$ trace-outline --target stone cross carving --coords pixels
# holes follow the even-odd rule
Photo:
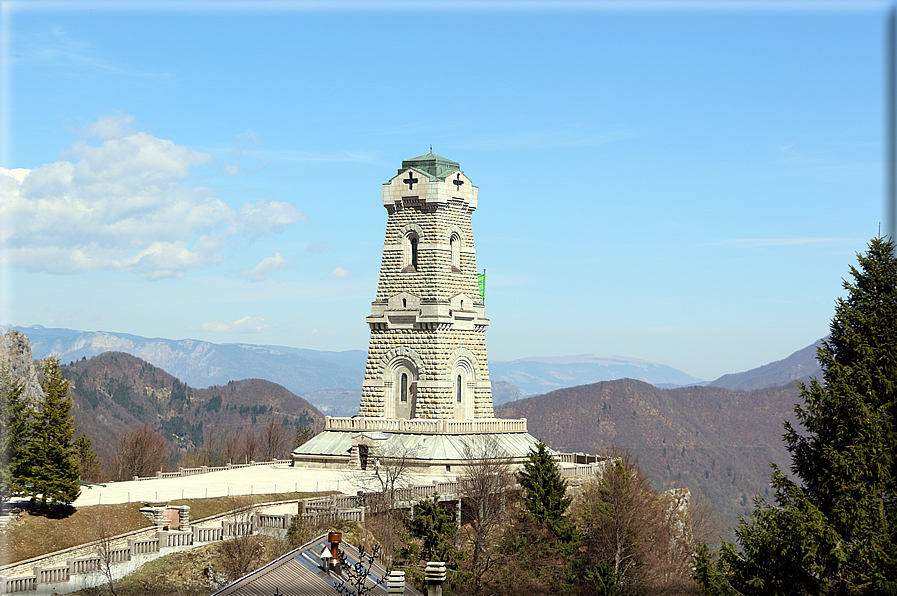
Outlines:
[[[460,173],[456,175],[456,179],[452,181],[455,186],[457,191],[460,192],[461,188],[461,187],[464,183],[464,181],[460,179]]]
[[[418,183],[419,179],[415,177],[414,178],[413,173],[409,172],[409,177],[403,180],[403,183],[408,184],[409,188],[409,190],[413,190],[413,184]]]

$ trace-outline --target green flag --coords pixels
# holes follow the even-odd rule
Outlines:
[[[478,279],[479,291],[481,302],[485,302],[485,291],[486,273],[484,269],[484,272],[480,274],[477,274]]]

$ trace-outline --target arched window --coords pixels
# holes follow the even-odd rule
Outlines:
[[[418,265],[418,250],[419,238],[417,232],[411,231],[405,235],[404,240],[403,266],[402,273],[416,272]]]
[[[458,374],[456,381],[456,402],[460,404],[462,401],[462,376]]]
[[[460,245],[461,243],[460,238],[457,233],[453,233],[450,238],[451,258],[451,263],[452,271],[460,272]]]
[[[407,373],[402,373],[401,378],[400,385],[400,402],[404,403],[408,403],[408,377]]]

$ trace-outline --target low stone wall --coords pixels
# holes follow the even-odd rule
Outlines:
[[[107,573],[115,580],[122,578],[146,563],[162,556],[241,536],[263,534],[284,537],[293,518],[298,515],[312,523],[336,523],[342,520],[364,522],[364,509],[356,507],[321,512],[313,510],[301,514],[266,514],[265,509],[296,503],[297,511],[306,509],[300,503],[305,500],[290,500],[251,506],[203,519],[180,531],[170,531],[151,527],[23,561],[0,568],[0,594],[28,593],[43,596],[68,593],[108,583]],[[334,500],[325,496],[326,503],[354,503],[355,497]],[[323,499],[309,499],[315,503]]]
[[[259,462],[251,461],[244,464],[233,464],[229,463],[224,466],[218,466],[212,467],[208,466],[204,466],[197,468],[180,468],[175,472],[164,472],[160,470],[154,476],[142,477],[133,476],[132,481],[141,481],[182,477],[221,471],[258,466],[281,465],[292,465],[292,459],[285,460],[275,460]]]
[[[397,419],[366,417],[333,417],[325,416],[325,431],[374,431],[409,434],[486,434],[527,432],[526,419],[479,419],[465,420],[443,419]]]

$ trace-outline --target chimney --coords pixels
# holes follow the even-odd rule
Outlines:
[[[331,531],[328,534],[328,539],[330,554],[331,552],[330,568],[336,570],[338,574],[340,570],[339,564],[340,560],[341,532]]]
[[[404,594],[405,590],[405,571],[394,571],[396,570],[390,572],[387,581],[387,592],[388,596],[400,596]]]
[[[443,593],[442,588],[446,578],[446,568],[444,562],[437,562],[429,561],[425,569],[427,584],[427,596],[442,596]]]

